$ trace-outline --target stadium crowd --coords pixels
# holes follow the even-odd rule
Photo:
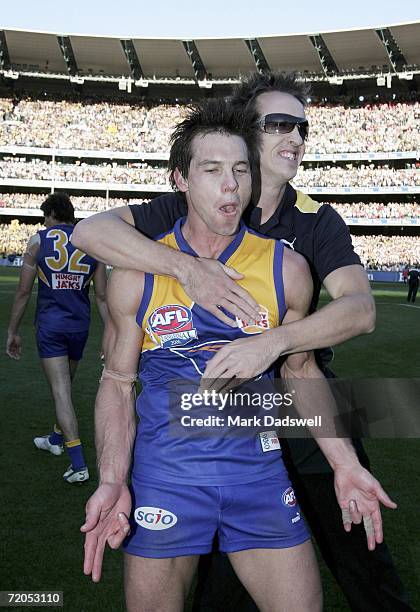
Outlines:
[[[129,104],[89,101],[48,100],[0,98],[0,146],[9,145],[72,149],[157,152],[167,152],[170,132],[183,116],[186,104],[176,103],[168,104],[157,101],[154,105]],[[306,153],[325,153],[410,151],[418,149],[418,129],[415,124],[420,114],[420,103],[398,103],[366,104],[354,108],[340,105],[309,105],[307,111],[310,127],[310,133]]]
[[[14,219],[8,224],[0,224],[0,252],[4,258],[10,255],[23,255],[25,248],[30,237],[38,230],[44,229],[44,225],[38,224],[34,225],[30,224],[21,224],[18,219]]]
[[[0,163],[0,178],[55,181],[76,182],[99,182],[129,184],[169,185],[166,167],[155,167],[143,162],[128,164],[107,163],[99,164],[90,164],[78,161],[72,163],[50,162],[36,158],[29,162],[19,159],[5,157]]]
[[[108,209],[135,203],[147,202],[148,199],[141,199],[137,198],[133,199],[113,198],[108,198],[97,196],[87,196],[72,196],[71,200],[76,211],[89,211],[100,212]],[[46,196],[43,194],[21,193],[0,193],[0,208],[39,209]]]
[[[400,270],[405,265],[420,267],[420,237],[369,235],[362,236],[352,236],[353,243],[366,268],[384,270]],[[21,223],[15,219],[9,224],[0,224],[0,252],[5,258],[9,255],[22,255],[29,238],[34,232],[44,227],[40,224],[34,225]]]
[[[343,218],[390,219],[411,219],[420,218],[420,205],[416,202],[356,202],[348,203],[326,202],[335,208]],[[111,198],[107,199],[99,196],[72,196],[72,202],[76,211],[89,211],[100,212],[111,208],[148,201],[148,199],[135,199]],[[17,193],[0,193],[0,208],[38,209],[45,198],[44,194]]]
[[[359,202],[345,203],[329,202],[337,211],[344,218],[381,219],[413,219],[420,218],[420,205],[415,202],[389,202],[385,203],[381,202]]]
[[[321,166],[312,169],[300,167],[296,177],[293,182],[294,186],[301,188],[320,187],[353,187],[357,188],[370,187],[385,187],[420,186],[420,173],[415,164],[408,164],[405,169],[395,169],[386,165],[378,167],[373,164],[366,165],[364,164],[359,165],[347,164],[345,167],[341,166]]]
[[[386,152],[412,150],[418,150],[418,121],[420,114],[420,103],[410,104],[403,103],[387,104],[367,104],[354,108],[340,105],[334,106],[309,106],[307,110],[308,119],[310,124],[310,141],[307,148],[308,153],[317,153],[373,152],[382,151]]]
[[[151,107],[136,105],[113,104],[108,102],[92,103],[71,102],[64,100],[21,100],[17,103],[9,99],[2,98],[0,102],[0,111],[4,117],[0,125],[0,145],[9,145],[43,147],[53,147],[69,149],[105,149],[119,151],[138,151],[159,152],[167,150],[169,138],[173,128],[183,115],[183,105],[161,104]]]
[[[411,267],[420,268],[420,236],[400,236],[366,235],[356,236],[352,235],[352,241],[355,249],[367,269],[380,270],[401,270],[403,266],[407,264]]]
[[[159,153],[167,151],[170,133],[184,115],[185,103],[126,104],[89,100],[81,101],[0,98],[0,148],[7,145],[55,148]],[[420,115],[420,103],[367,104],[352,108],[339,105],[309,105],[307,111],[310,127],[310,134],[306,149],[307,153],[331,153],[391,151],[409,151],[418,149],[418,133],[416,121]],[[114,161],[101,163],[59,161],[54,163],[50,160],[11,156],[0,159],[0,178],[88,183],[145,184],[169,188],[166,169],[163,165],[143,162],[118,163]],[[386,165],[350,164],[343,165],[325,165],[301,167],[293,185],[305,189],[316,187],[381,187],[420,186],[419,165],[409,163],[398,169]],[[364,263],[369,267],[381,269],[399,269],[403,264],[416,265],[420,262],[420,237],[412,238],[376,236],[354,236],[353,240]],[[417,203],[381,202],[335,203],[331,203],[344,218],[391,219],[420,218],[420,207]],[[30,234],[38,227],[14,222],[0,226],[0,250],[6,254],[21,253]],[[81,195],[71,198],[77,211],[100,211],[140,200]],[[45,196],[41,194],[0,193],[0,207],[38,208]]]
[[[16,179],[87,183],[92,182],[99,182],[122,184],[156,185],[169,187],[167,170],[165,166],[151,165],[145,162],[115,163],[117,162],[96,164],[77,161],[73,163],[55,162],[37,158],[27,161],[23,158],[4,157],[0,162],[0,179]],[[346,166],[321,166],[314,168],[300,168],[293,183],[296,188],[337,187],[364,187],[368,188],[385,187],[420,186],[420,171],[416,164],[407,164],[406,168],[400,169],[384,166],[347,164]]]

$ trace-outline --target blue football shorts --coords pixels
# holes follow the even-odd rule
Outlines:
[[[284,548],[299,545],[310,538],[309,534],[287,475],[282,475],[247,484],[218,486],[178,485],[144,477],[138,478],[133,473],[131,488],[133,504],[130,520],[131,532],[123,544],[124,551],[134,555],[153,558],[167,558],[180,556],[205,554],[211,551],[214,537],[218,535],[220,550],[225,553],[258,548]]]
[[[68,356],[70,360],[78,361],[82,359],[83,353],[88,337],[88,330],[80,332],[53,331],[39,326],[36,332],[36,336],[39,358],[49,358],[63,356]]]

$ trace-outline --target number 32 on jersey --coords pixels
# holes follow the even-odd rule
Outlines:
[[[54,256],[46,257],[45,261],[50,269],[56,272],[63,270],[68,264],[68,273],[89,274],[91,265],[80,262],[85,255],[86,254],[76,248],[70,256],[67,249],[68,237],[64,231],[59,229],[52,229],[46,234],[47,238],[52,238],[54,241]]]

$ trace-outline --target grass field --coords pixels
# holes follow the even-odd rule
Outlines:
[[[83,539],[78,529],[83,520],[85,502],[96,486],[95,457],[93,438],[93,404],[100,371],[99,357],[101,325],[95,308],[90,336],[84,359],[79,369],[74,387],[74,401],[78,415],[80,429],[92,478],[82,486],[70,486],[61,479],[69,459],[39,452],[33,445],[32,438],[48,432],[53,422],[52,404],[36,353],[32,322],[35,300],[33,296],[21,329],[24,347],[21,362],[14,362],[2,354],[0,359],[1,367],[2,442],[1,447],[1,514],[2,536],[0,576],[0,590],[60,590],[64,592],[64,609],[72,612],[123,611],[122,578],[122,553],[107,551],[102,583],[94,584],[82,574]],[[397,285],[374,284],[374,292],[378,310],[377,330],[371,335],[355,339],[336,349],[334,371],[344,377],[419,377],[419,344],[420,308],[404,307],[405,288]],[[411,595],[415,607],[420,606],[419,582],[420,544],[418,524],[420,501],[420,485],[417,479],[420,465],[419,440],[411,439],[366,440],[374,472],[390,495],[399,505],[398,511],[384,511],[385,535],[401,576]],[[5,339],[8,317],[18,274],[17,269],[0,270],[0,325]],[[325,599],[325,610],[348,610],[344,598],[325,567],[321,565]]]

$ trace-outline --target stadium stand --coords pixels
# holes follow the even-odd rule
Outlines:
[[[146,153],[167,153],[169,136],[173,128],[183,117],[184,105],[174,103],[135,107],[131,105],[99,103],[84,99],[83,103],[55,100],[15,100],[4,98],[0,101],[0,112],[4,115],[0,128],[0,146],[21,146],[64,149],[105,150],[127,152],[142,151]],[[415,119],[420,115],[420,103],[367,104],[356,108],[317,104],[307,110],[311,136],[307,148],[307,154],[328,153],[414,151],[418,145],[418,132]]]
[[[333,206],[345,220],[358,219],[366,220],[387,219],[416,219],[420,217],[420,205],[415,202],[361,202],[344,203],[332,202],[324,202]],[[111,198],[107,199],[99,196],[74,196],[72,199],[77,213],[92,212],[100,212],[114,207],[150,201],[146,198],[136,199]],[[15,214],[21,212],[14,209],[26,209],[37,211],[43,200],[44,196],[39,194],[11,192],[13,193],[0,193],[0,206],[1,212],[7,214],[11,211]]]
[[[163,186],[169,191],[168,175],[165,166],[150,165],[145,162],[112,163],[90,163],[77,161],[74,163],[50,162],[34,157],[27,161],[22,158],[5,157],[0,163],[0,177],[6,185],[7,179],[24,179],[28,181],[41,181],[61,183],[64,188],[71,188],[65,183],[107,183],[115,188],[115,184],[150,185],[151,189],[155,186]],[[343,167],[323,165],[313,169],[300,169],[293,185],[309,192],[320,187],[336,188],[347,187],[363,188],[368,190],[378,187],[420,187],[420,175],[416,164],[406,164],[406,168],[377,167],[373,164],[348,164]]]
[[[200,97],[228,95],[240,76],[257,69],[296,70],[313,86],[307,109],[310,129],[304,162],[296,183],[314,199],[335,206],[350,227],[356,249],[373,280],[375,271],[401,281],[404,266],[420,267],[419,145],[420,23],[348,31],[320,33],[315,37],[304,35],[260,37],[256,39],[193,40],[200,63],[194,61],[182,40],[131,39],[142,65],[133,67],[123,51],[123,41],[115,37],[66,36],[75,56],[71,67],[56,34],[7,30],[0,31],[0,265],[18,265],[28,237],[41,227],[39,205],[51,191],[68,190],[79,218],[124,204],[145,201],[168,189],[164,167],[167,158],[168,137],[175,123],[183,116],[185,105]],[[11,584],[22,589],[22,576],[29,581],[27,588],[40,588],[40,576],[27,571],[28,556],[20,553],[27,544],[28,506],[36,522],[40,551],[58,525],[61,540],[59,549],[78,563],[74,576],[80,573],[80,543],[71,530],[60,529],[65,515],[73,525],[76,519],[63,509],[61,493],[47,484],[43,498],[58,520],[45,522],[45,503],[37,506],[37,493],[43,494],[35,478],[25,479],[28,459],[23,448],[15,455],[16,440],[33,424],[33,416],[14,408],[20,400],[12,373],[10,397],[9,454],[14,469],[23,464],[23,493],[37,492],[26,506],[21,493],[22,521],[18,515],[8,551],[10,575],[17,573]],[[370,376],[371,366],[387,352],[390,376],[416,376],[415,335],[401,323],[401,308],[390,318],[393,301],[385,304],[387,316],[383,341],[358,342],[349,352],[350,374],[354,360],[367,364],[362,376]],[[406,507],[413,496],[412,471],[406,469],[404,449],[414,449],[409,440],[389,440],[398,449],[389,455],[389,446],[379,445],[373,460],[390,472],[388,481]],[[121,576],[117,559],[110,571],[115,591],[95,589],[94,599],[86,581],[73,580],[64,595],[75,609],[106,607],[124,608],[124,602],[115,595]],[[403,514],[393,527],[399,565],[405,570],[402,576],[419,603],[409,523]],[[89,369],[78,374],[86,389],[98,379],[97,348]],[[25,366],[28,376],[19,378],[21,393],[38,394],[28,361]],[[400,340],[408,345],[395,353],[395,346]],[[322,54],[322,48],[329,50],[333,65]],[[50,566],[41,567],[47,584]],[[327,609],[347,610],[345,602]],[[92,418],[87,407],[86,424]],[[407,308],[405,314],[419,313]],[[92,399],[86,394],[86,407]],[[24,556],[26,565],[17,562]],[[331,585],[335,600],[336,585]],[[384,573],[386,585],[392,586]]]
[[[9,67],[0,70],[4,80],[0,83],[0,191],[1,250],[6,254],[19,253],[28,231],[39,221],[39,206],[46,194],[58,189],[70,192],[79,218],[116,206],[147,200],[170,189],[165,168],[168,152],[169,135],[190,102],[204,95],[228,95],[232,83],[255,66],[242,41],[218,41],[218,53],[213,56],[203,41],[197,41],[198,51],[202,48],[213,67],[212,73],[198,74],[178,41],[135,41],[137,49],[154,50],[154,62],[142,64],[142,72],[135,80],[123,56],[117,58],[104,51],[114,40],[103,38],[101,52],[94,39],[89,40],[89,55],[76,52],[77,76],[66,74],[66,64],[57,52],[53,35],[30,33],[26,39],[33,50],[30,63],[16,45],[26,34],[5,30],[5,39],[11,46]],[[413,48],[419,32],[418,23],[392,27],[390,31],[405,52],[397,65],[384,49],[380,63],[377,47],[363,30],[341,34],[355,45],[363,44],[364,66],[356,65],[352,55],[335,47],[338,73],[327,72],[314,51],[306,48],[292,64],[284,53],[288,37],[275,38],[276,52],[268,39],[260,39],[260,50],[271,68],[300,70],[311,83],[313,90],[307,109],[310,128],[305,159],[293,184],[318,200],[332,204],[350,226],[365,265],[373,269],[396,269],[419,263],[420,211],[417,199],[420,188],[420,178],[418,145],[420,108],[417,92],[420,73]],[[38,50],[39,44],[50,57],[46,65]],[[303,38],[298,37],[287,44],[299,45]],[[84,42],[72,36],[78,50]],[[12,225],[13,218],[21,223]],[[376,234],[379,226],[383,235]]]
[[[374,270],[390,270],[395,271],[400,270],[402,261],[414,267],[420,267],[420,237],[413,236],[402,239],[398,236],[377,236],[361,235],[353,237],[353,243],[365,267]],[[39,224],[35,225],[22,223],[15,219],[11,224],[0,224],[0,252],[5,260],[10,255],[22,255],[29,238],[34,232],[43,227]]]

